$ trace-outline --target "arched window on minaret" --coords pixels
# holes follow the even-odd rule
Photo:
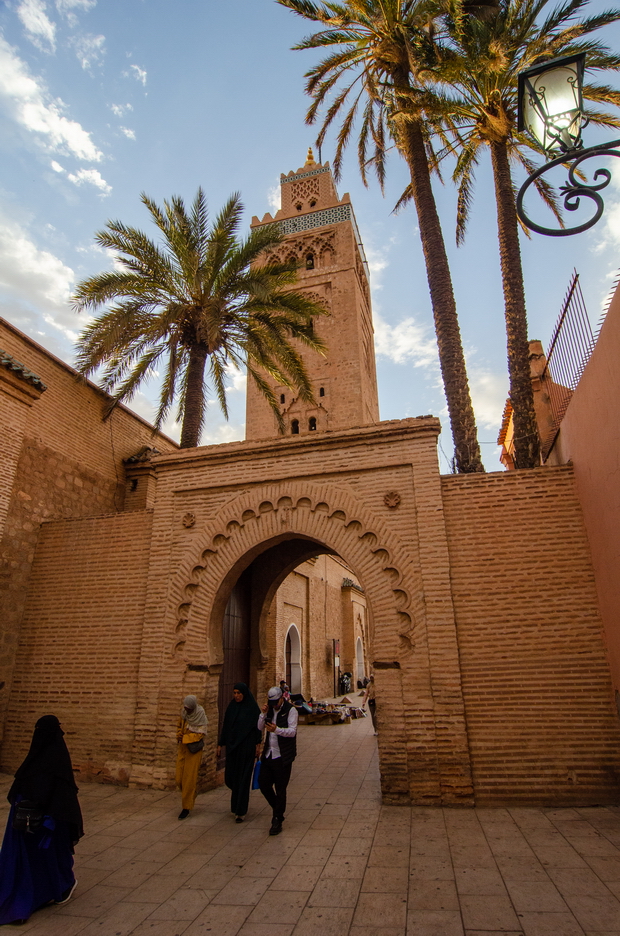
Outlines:
[[[305,265],[307,270],[309,270],[314,269],[315,265],[314,256],[311,252],[306,255],[306,261]]]
[[[317,428],[317,424],[316,417],[313,416],[309,418],[309,430],[314,432]]]
[[[321,266],[325,267],[328,266],[332,266],[335,262],[333,249],[330,247],[325,247],[321,254]]]
[[[291,430],[292,434],[299,434],[299,420],[295,419],[293,419],[291,423]]]

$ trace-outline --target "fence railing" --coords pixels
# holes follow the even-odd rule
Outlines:
[[[541,378],[549,397],[553,429],[546,439],[542,439],[543,461],[548,456],[569,403],[593,351],[596,341],[590,322],[579,281],[579,275],[575,270],[552,336],[546,358],[546,364]]]

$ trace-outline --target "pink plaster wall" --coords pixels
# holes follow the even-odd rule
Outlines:
[[[614,689],[620,688],[620,371],[620,292],[617,288],[594,351],[574,394],[561,425],[560,432],[547,464],[563,464],[573,461],[574,474],[590,544],[600,608],[609,653]]]

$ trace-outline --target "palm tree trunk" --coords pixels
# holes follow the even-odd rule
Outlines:
[[[208,353],[204,345],[196,344],[191,347],[188,369],[184,403],[184,412],[180,448],[197,447],[199,440],[203,422],[204,404],[204,372],[206,360]]]
[[[474,413],[472,406],[451,278],[443,236],[432,188],[423,134],[419,122],[405,123],[399,143],[410,169],[412,193],[417,212],[433,312],[440,364],[455,450],[456,467],[459,473],[483,472]]]
[[[506,142],[490,142],[497,208],[498,229],[506,321],[508,365],[510,381],[510,398],[513,410],[515,457],[516,468],[533,468],[540,464],[540,443],[534,407],[532,386],[530,372],[527,321],[515,199]]]

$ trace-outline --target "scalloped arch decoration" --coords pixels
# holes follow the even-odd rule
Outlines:
[[[211,621],[214,603],[232,569],[250,553],[259,554],[261,545],[297,533],[302,538],[316,541],[337,553],[352,567],[362,582],[370,603],[375,635],[376,655],[396,653],[413,645],[401,637],[414,632],[417,614],[412,607],[411,595],[403,583],[407,582],[421,590],[418,572],[412,566],[406,548],[384,522],[347,491],[334,486],[282,482],[248,491],[230,501],[199,533],[191,554],[181,566],[172,583],[169,598],[170,628],[170,651],[175,659],[208,664],[221,662],[222,652],[218,622]]]

